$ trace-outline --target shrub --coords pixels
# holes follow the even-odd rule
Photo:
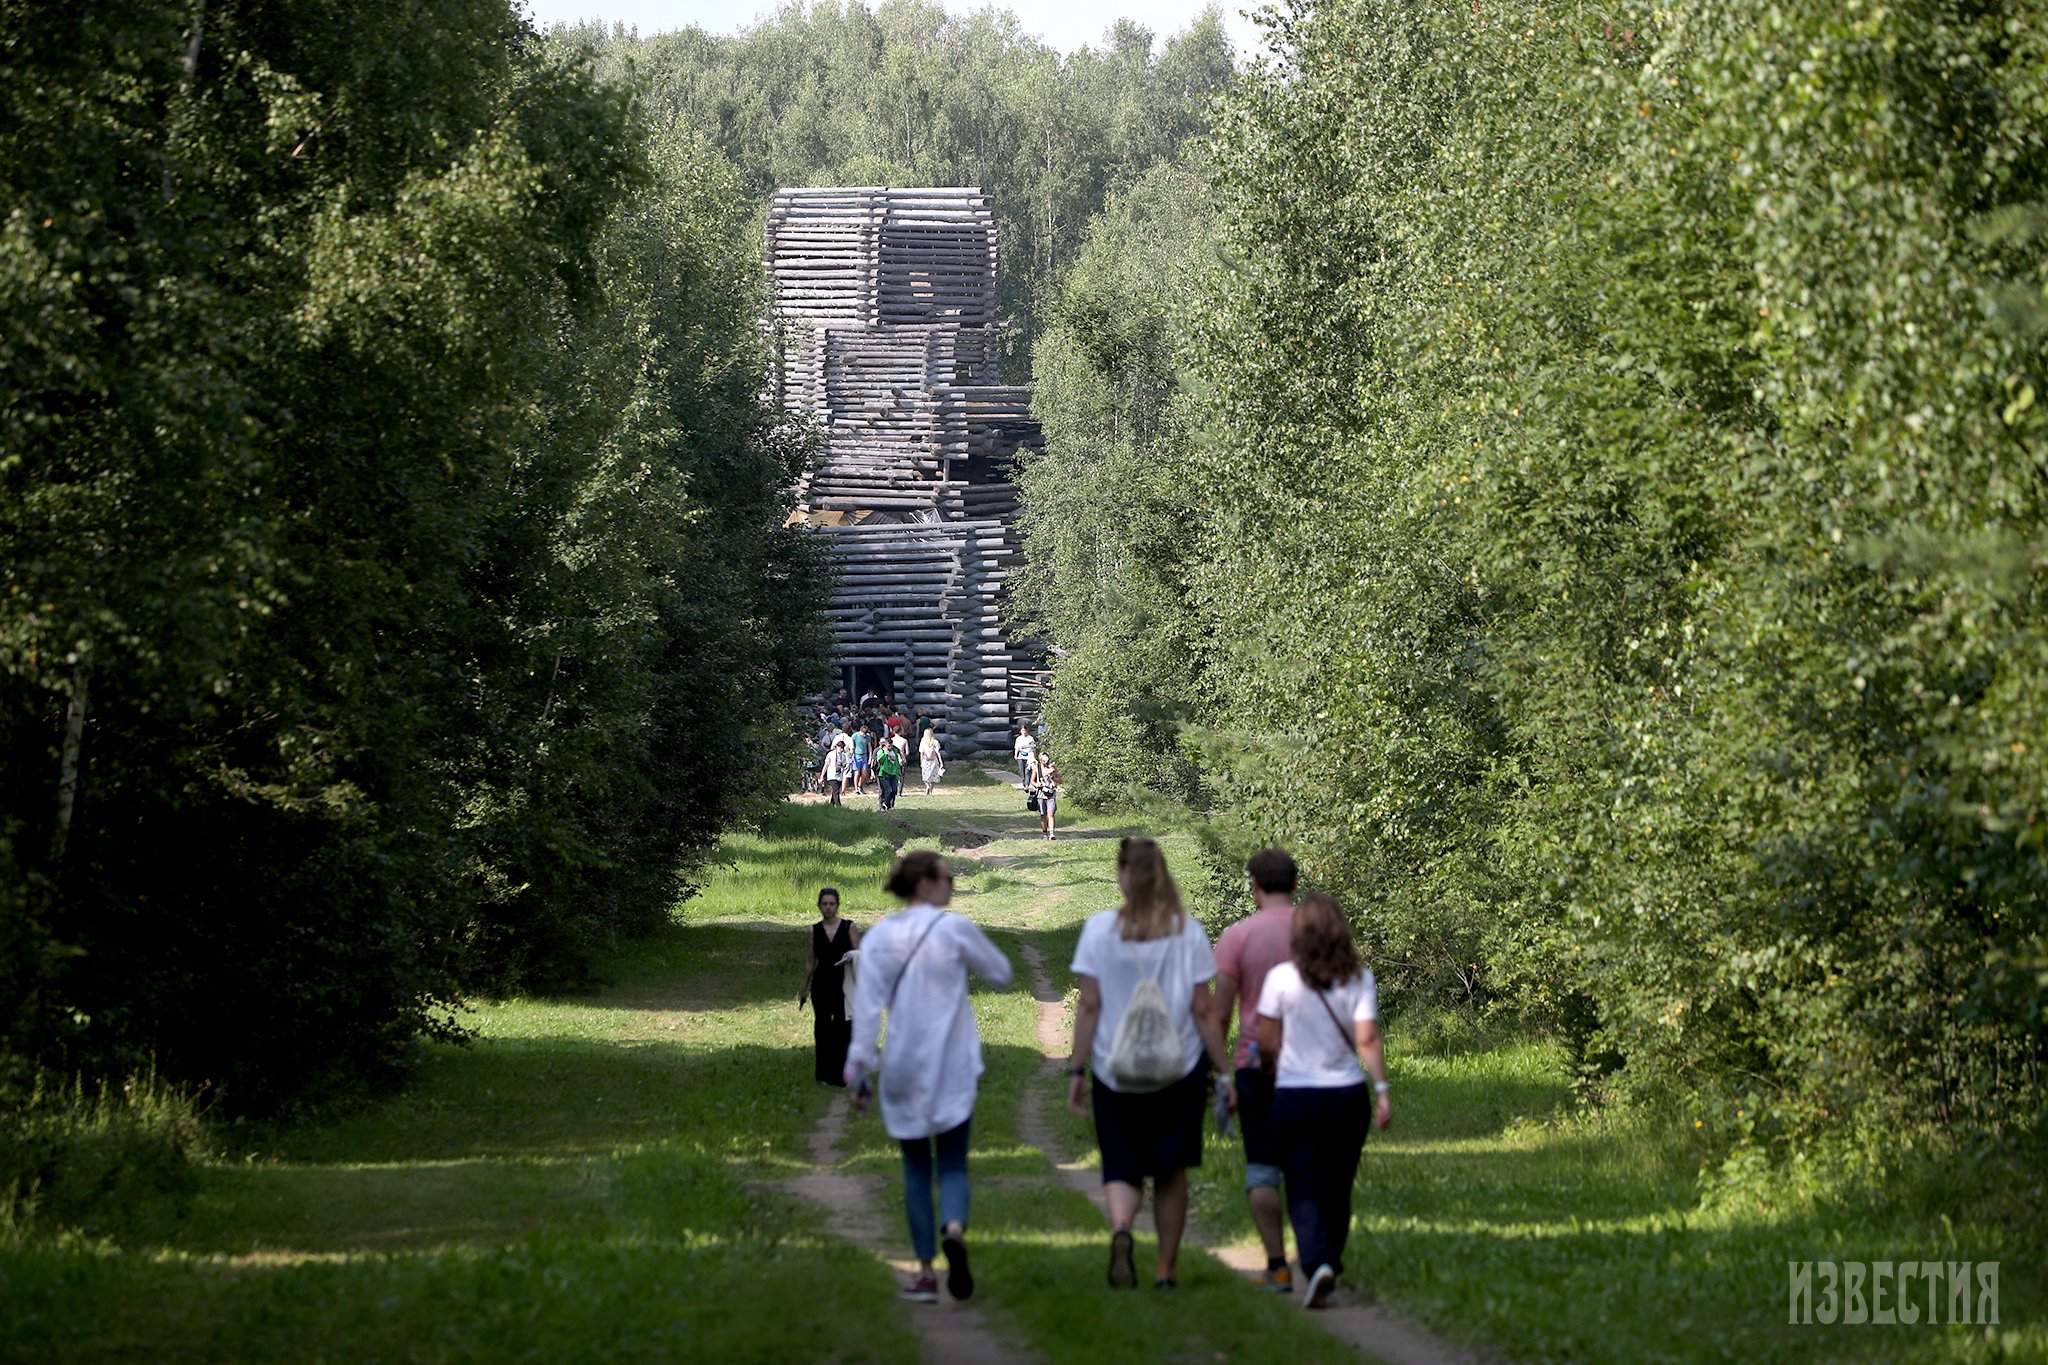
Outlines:
[[[148,1072],[114,1085],[89,1085],[80,1079],[63,1086],[39,1078],[20,1103],[0,1110],[0,1235],[68,1231],[117,1237],[155,1234],[185,1214],[197,1187],[196,1164],[207,1152],[203,1123],[190,1099]]]

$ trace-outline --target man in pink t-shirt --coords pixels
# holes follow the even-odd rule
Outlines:
[[[1282,849],[1269,847],[1253,855],[1246,865],[1256,909],[1253,914],[1227,927],[1215,948],[1219,1013],[1227,1020],[1234,1002],[1240,1004],[1238,1040],[1235,1057],[1238,1116],[1246,1154],[1247,1198],[1268,1259],[1263,1283],[1274,1292],[1287,1293],[1292,1289],[1283,1236],[1281,1153],[1272,1126],[1273,1075],[1269,1067],[1253,1061],[1256,1007],[1268,970],[1290,959],[1293,903],[1298,877],[1295,860]]]

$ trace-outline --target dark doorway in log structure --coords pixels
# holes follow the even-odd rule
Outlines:
[[[849,696],[858,704],[859,700],[871,692],[886,701],[893,701],[897,677],[895,669],[881,666],[849,665],[842,668],[841,681]]]

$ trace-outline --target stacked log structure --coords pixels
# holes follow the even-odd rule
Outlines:
[[[870,188],[782,189],[767,215],[767,255],[773,283],[781,401],[816,422],[824,440],[820,459],[801,486],[798,516],[824,538],[839,575],[831,606],[840,664],[883,674],[897,701],[939,722],[951,752],[1005,750],[1016,722],[1034,717],[1041,690],[1015,680],[1042,678],[1043,656],[1004,624],[1005,587],[1019,560],[1014,462],[1018,449],[1040,444],[1026,387],[999,382],[1000,325],[996,312],[996,229],[988,200],[978,188]]]

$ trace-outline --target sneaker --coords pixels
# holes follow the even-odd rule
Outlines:
[[[1262,1272],[1260,1283],[1270,1292],[1280,1294],[1289,1294],[1293,1292],[1291,1268],[1284,1266]]]
[[[974,1284],[963,1234],[953,1234],[943,1237],[941,1246],[947,1262],[947,1277],[946,1286],[948,1294],[957,1301],[967,1300],[973,1295]]]
[[[1108,1278],[1109,1286],[1114,1289],[1136,1288],[1137,1280],[1134,1259],[1134,1239],[1128,1229],[1118,1229],[1112,1234]]]
[[[1157,1277],[1155,1281],[1154,1290],[1177,1290],[1177,1279],[1170,1277]]]
[[[905,1301],[917,1303],[934,1304],[939,1302],[938,1284],[936,1278],[929,1274],[921,1274],[902,1289],[901,1296]]]
[[[1303,1305],[1305,1309],[1316,1309],[1324,1306],[1328,1301],[1336,1283],[1336,1273],[1330,1265],[1324,1264],[1316,1269],[1308,1283]]]

